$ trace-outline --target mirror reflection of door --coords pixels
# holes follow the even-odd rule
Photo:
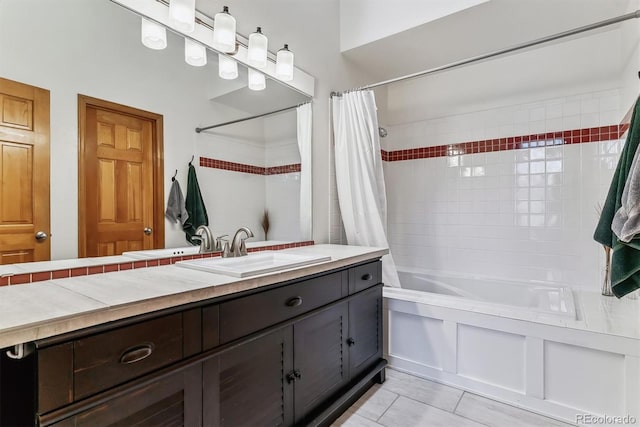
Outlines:
[[[79,256],[84,257],[118,255],[123,252],[164,247],[163,187],[162,116],[125,106],[79,95],[80,152],[79,171]]]
[[[49,260],[50,254],[49,227],[50,229],[49,156],[50,95],[48,90],[0,78],[0,264]]]

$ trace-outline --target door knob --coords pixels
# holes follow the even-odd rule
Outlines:
[[[144,230],[143,229],[145,235],[151,235],[153,230],[149,227],[145,227]]]
[[[48,238],[48,234],[46,232],[42,231],[39,231],[35,233],[35,239],[38,241],[44,241]]]

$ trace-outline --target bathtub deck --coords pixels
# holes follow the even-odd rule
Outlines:
[[[546,426],[569,427],[568,424],[452,387],[440,384],[402,373],[392,369],[387,369],[387,381],[383,384],[374,386],[336,421],[332,426],[357,427],[378,426],[409,427],[437,426],[458,427],[470,427],[489,426],[493,427],[532,426]]]

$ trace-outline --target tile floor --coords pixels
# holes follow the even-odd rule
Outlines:
[[[377,427],[381,426],[396,427],[470,427],[489,426],[493,427],[538,426],[568,427],[571,425],[556,420],[451,387],[405,374],[391,369],[387,369],[385,384],[375,385],[338,419],[332,426],[357,427]]]

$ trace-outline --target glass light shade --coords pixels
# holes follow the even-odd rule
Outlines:
[[[163,26],[141,17],[141,40],[143,45],[151,49],[159,50],[167,48],[166,28]]]
[[[249,89],[256,91],[262,90],[266,88],[266,82],[265,75],[258,71],[252,69],[248,69],[248,85]]]
[[[262,34],[261,27],[257,27],[257,31],[249,35],[248,50],[248,60],[249,64],[261,69],[266,67],[267,63],[268,41],[267,37]]]
[[[196,66],[202,66],[206,65],[207,61],[206,48],[202,45],[189,39],[185,39],[185,60],[189,65]]]
[[[194,31],[195,27],[195,0],[170,0],[169,7],[169,16],[171,24],[177,29],[185,33],[190,33]]]
[[[217,13],[214,17],[213,46],[216,50],[227,53],[235,52],[236,46],[236,19],[228,13],[228,7],[224,5],[223,12]]]
[[[218,69],[220,78],[230,80],[234,79],[238,77],[238,65],[236,61],[222,54],[218,54]]]
[[[286,43],[283,48],[278,51],[276,57],[276,75],[280,80],[285,81],[289,81],[293,80],[294,64],[294,54],[288,49],[288,45]]]

